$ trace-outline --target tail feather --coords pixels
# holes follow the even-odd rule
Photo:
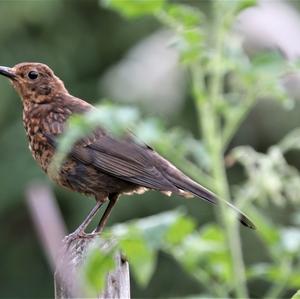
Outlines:
[[[195,182],[188,177],[181,173],[168,173],[164,175],[166,176],[166,178],[177,187],[177,188],[186,192],[189,192],[195,196],[209,202],[209,203],[214,204],[218,204],[221,200],[217,198],[218,197],[205,188]],[[227,205],[237,212],[239,216],[239,220],[243,225],[252,229],[256,228],[253,222],[243,213],[240,210],[230,203],[226,201],[224,201],[226,205]]]

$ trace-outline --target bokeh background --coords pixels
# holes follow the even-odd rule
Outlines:
[[[129,21],[102,6],[95,0],[67,1],[9,1],[1,0],[0,5],[0,65],[11,66],[24,61],[35,61],[48,64],[63,81],[71,93],[92,103],[97,103],[104,98],[120,103],[137,105],[145,115],[161,117],[167,127],[181,126],[197,136],[194,107],[187,90],[188,78],[185,72],[178,64],[178,56],[173,48],[168,47],[169,33],[152,17],[137,18]],[[0,247],[0,298],[32,298],[53,297],[53,282],[51,270],[36,234],[25,200],[25,190],[30,182],[40,180],[50,185],[53,189],[69,231],[74,230],[95,202],[91,199],[69,192],[51,184],[31,157],[22,125],[22,105],[15,92],[5,78],[0,78]],[[263,49],[279,48],[287,59],[296,59],[300,54],[300,19],[298,11],[300,7],[297,1],[286,2],[266,1],[257,11],[244,12],[236,22],[237,29],[245,38],[245,51],[250,54]],[[277,142],[290,130],[300,125],[300,104],[296,101],[292,109],[284,109],[278,102],[260,101],[244,122],[231,145],[251,144],[257,151],[264,152],[270,145]],[[214,213],[208,206],[192,200],[187,202],[179,198],[169,198],[154,192],[150,192],[142,196],[126,197],[119,201],[110,219],[110,224],[150,215],[182,205],[186,206],[189,214],[198,219],[199,224],[214,220]],[[201,287],[183,271],[171,257],[160,253],[158,267],[148,287],[143,290],[132,281],[132,294],[136,297],[161,297],[194,294],[200,292]],[[269,213],[279,222],[288,222],[292,207],[288,205],[282,208],[271,208]],[[298,76],[294,76],[285,82],[294,98],[300,97]],[[208,15],[210,10],[210,1],[194,1],[188,3],[199,6]],[[249,249],[246,253],[248,260],[262,254],[252,249],[256,246],[245,240]],[[292,152],[288,157],[289,162],[300,167],[300,153]],[[241,175],[241,168],[229,172],[231,181],[238,181]],[[256,284],[257,293],[264,286]],[[245,232],[246,240],[249,233]]]

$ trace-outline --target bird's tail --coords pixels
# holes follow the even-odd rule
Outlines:
[[[166,178],[179,189],[183,191],[181,194],[184,195],[184,193],[189,193],[208,202],[212,204],[218,204],[221,200],[217,198],[217,196],[188,177],[183,174],[184,173],[169,173],[165,174]],[[232,204],[224,200],[223,202],[228,206],[235,210],[239,216],[239,220],[243,225],[252,229],[255,229],[255,225],[248,217]]]

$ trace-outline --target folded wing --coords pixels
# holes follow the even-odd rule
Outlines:
[[[74,146],[70,154],[73,158],[85,164],[90,165],[98,169],[102,172],[118,178],[147,188],[166,192],[169,191],[178,194],[190,194],[207,201],[212,204],[216,204],[220,201],[215,195],[185,175],[173,165],[149,147],[136,143],[132,138],[121,139],[117,139],[105,134],[102,129],[99,135],[96,130],[92,135],[77,142]],[[237,212],[241,223],[246,226],[251,228],[255,228],[254,224],[244,214],[231,204],[225,201],[225,203]],[[55,136],[48,133],[47,137],[51,144],[55,145]]]

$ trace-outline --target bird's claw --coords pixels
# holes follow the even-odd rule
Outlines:
[[[64,237],[63,242],[65,244],[68,246],[70,246],[73,242],[81,240],[89,240],[94,238],[100,234],[94,232],[90,233],[86,233],[83,231],[76,231]]]

